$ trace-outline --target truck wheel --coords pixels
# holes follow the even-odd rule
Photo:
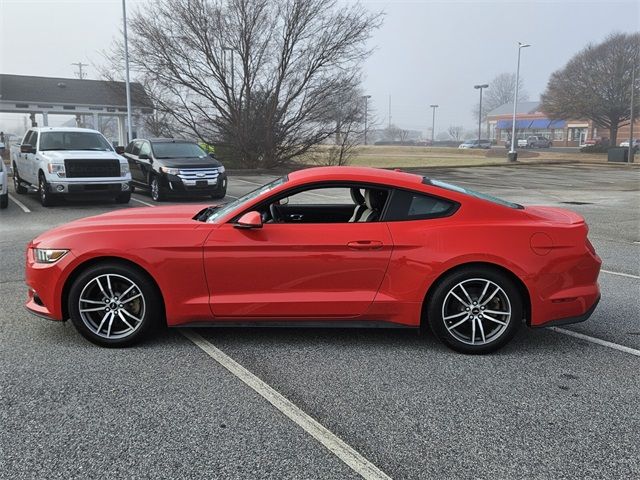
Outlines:
[[[40,201],[43,207],[49,207],[54,205],[54,194],[50,193],[49,186],[45,178],[43,173],[40,173],[39,178],[39,186],[38,190]]]
[[[120,204],[124,204],[129,203],[129,202],[131,198],[131,192],[125,192],[127,193],[122,193],[115,197],[115,199],[116,203]]]
[[[17,194],[25,194],[27,193],[27,189],[26,187],[22,185],[21,180],[19,176],[17,167],[15,163],[13,165],[13,176],[14,188]]]
[[[214,193],[211,196],[212,199],[223,199],[226,195],[227,190],[226,186],[220,188]]]
[[[7,194],[1,195],[0,196],[0,209],[6,209],[8,206],[8,192]]]

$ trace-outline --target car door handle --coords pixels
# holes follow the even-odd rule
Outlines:
[[[351,241],[347,243],[347,247],[351,249],[358,250],[375,250],[383,248],[383,242],[375,240],[360,240],[358,241]]]

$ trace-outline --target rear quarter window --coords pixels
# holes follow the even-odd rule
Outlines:
[[[454,213],[457,209],[459,205],[455,202],[441,198],[416,192],[404,190],[393,190],[389,205],[384,215],[383,221],[405,221],[427,219],[445,217]]]

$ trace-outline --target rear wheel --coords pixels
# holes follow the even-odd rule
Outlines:
[[[13,165],[13,176],[14,188],[17,194],[26,194],[28,190],[22,183],[21,179],[20,179],[17,167],[15,163]]]
[[[445,278],[436,288],[427,307],[427,320],[434,334],[449,347],[459,352],[473,354],[490,353],[504,346],[515,334],[522,323],[523,315],[523,299],[517,287],[509,277],[497,270],[478,268],[467,268],[453,273]]]
[[[141,340],[158,321],[161,315],[160,298],[154,285],[148,277],[133,267],[117,263],[105,263],[90,268],[80,274],[71,287],[68,299],[68,308],[72,322],[81,335],[96,344],[109,347],[119,347],[131,345]]]

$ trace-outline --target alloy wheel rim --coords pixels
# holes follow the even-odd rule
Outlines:
[[[442,318],[446,329],[455,339],[469,345],[485,345],[493,342],[502,336],[510,323],[512,314],[511,303],[508,296],[502,287],[490,280],[482,278],[474,278],[461,281],[448,291],[442,306]]]
[[[46,187],[45,183],[43,178],[40,178],[39,191],[40,189],[40,197],[42,201],[45,201],[47,196]]]
[[[156,201],[157,201],[159,197],[159,187],[157,179],[153,178],[151,187],[152,199]]]
[[[146,311],[145,298],[139,286],[129,278],[118,274],[102,274],[91,279],[84,287],[79,297],[78,306],[80,316],[84,324],[93,334],[106,339],[121,339],[129,336],[138,330],[143,321]]]

